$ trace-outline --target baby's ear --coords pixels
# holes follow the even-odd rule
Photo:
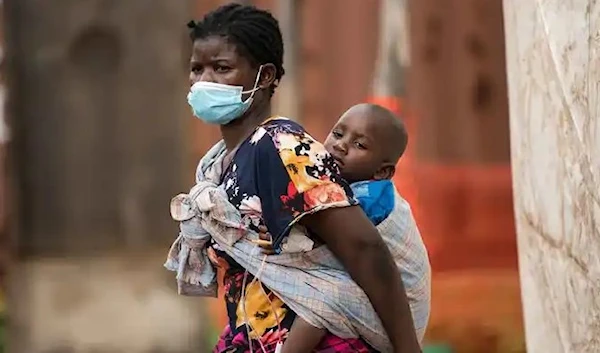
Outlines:
[[[394,164],[390,163],[384,163],[376,172],[373,178],[376,180],[381,180],[390,179],[394,176],[395,172],[396,169]]]

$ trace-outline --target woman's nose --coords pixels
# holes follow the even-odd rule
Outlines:
[[[210,71],[211,70],[205,70],[201,73],[193,72],[190,73],[189,81],[191,86],[197,82],[203,81],[204,82],[216,82],[214,76]]]
[[[216,82],[216,78],[214,74],[214,71],[210,69],[204,69],[201,74],[198,75],[198,81],[208,82],[212,82],[214,83]]]

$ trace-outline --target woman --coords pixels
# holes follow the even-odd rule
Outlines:
[[[382,322],[396,352],[411,353],[420,350],[403,286],[390,253],[372,224],[355,203],[332,158],[314,158],[324,153],[324,148],[304,131],[302,127],[290,121],[271,117],[271,98],[283,73],[283,44],[278,22],[267,12],[248,5],[230,4],[209,13],[198,23],[190,23],[193,46],[190,80],[193,87],[188,98],[195,115],[205,122],[220,125],[222,138],[229,153],[224,163],[221,184],[225,186],[229,200],[240,211],[249,227],[257,231],[266,227],[273,236],[273,245],[276,249],[284,243],[291,223],[297,221],[307,228],[316,244],[325,243],[344,265],[357,284],[366,292]],[[272,353],[278,341],[285,338],[296,315],[279,299],[213,243],[208,251],[212,262],[225,270],[224,286],[229,325],[224,329],[214,353],[262,351]],[[376,352],[363,339],[345,339],[329,334],[318,345],[317,352]]]

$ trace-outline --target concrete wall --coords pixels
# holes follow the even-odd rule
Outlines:
[[[600,124],[597,119],[600,108],[600,44],[598,40],[600,25],[600,2],[583,0],[566,2],[558,0],[533,1],[504,0],[510,104],[510,117],[515,206],[518,233],[519,259],[528,353],[591,353],[600,351],[600,196],[598,185],[600,181]]]

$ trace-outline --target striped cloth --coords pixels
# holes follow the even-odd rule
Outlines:
[[[173,218],[180,223],[180,233],[169,252],[165,267],[177,273],[179,294],[212,296],[216,295],[216,274],[206,255],[205,246],[212,237],[227,254],[270,289],[298,315],[315,327],[328,329],[334,335],[345,338],[361,337],[380,352],[392,352],[392,346],[377,315],[364,291],[352,280],[342,265],[325,245],[309,251],[264,256],[252,240],[258,239],[258,234],[243,227],[240,213],[228,200],[225,190],[218,185],[226,152],[224,144],[221,140],[201,160],[198,168],[196,184],[188,194],[180,194],[171,200],[171,213]],[[418,338],[422,340],[429,316],[430,298],[430,269],[426,251],[407,202],[396,193],[396,207],[389,217],[377,227],[395,259],[406,287]]]

